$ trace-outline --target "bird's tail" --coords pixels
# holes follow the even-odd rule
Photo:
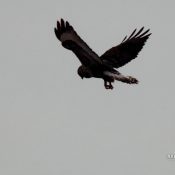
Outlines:
[[[125,83],[132,84],[138,84],[139,82],[137,79],[131,76],[123,76],[122,74],[116,75],[115,73],[114,78],[114,79]]]
[[[109,77],[115,80],[117,80],[125,83],[132,84],[138,84],[139,82],[136,78],[129,76],[125,76],[118,72],[116,73],[114,73],[106,71],[105,70],[104,75]]]

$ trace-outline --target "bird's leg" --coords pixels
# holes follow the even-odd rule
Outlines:
[[[113,88],[112,84],[113,83],[109,82],[109,87],[112,91]]]
[[[104,80],[104,85],[106,89],[109,89],[109,84],[108,86],[107,81]]]

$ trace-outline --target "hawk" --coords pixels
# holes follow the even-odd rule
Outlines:
[[[81,64],[77,71],[78,75],[82,78],[92,78],[90,77],[100,78],[104,80],[104,85],[106,89],[113,89],[112,83],[116,80],[126,83],[131,84],[138,84],[138,80],[130,76],[124,76],[116,69],[123,66],[132,60],[136,58],[138,54],[151,34],[149,29],[145,31],[143,26],[138,32],[136,28],[129,37],[126,36],[119,45],[113,47],[100,56],[95,53],[80,37],[68,21],[61,20],[57,22],[57,26],[55,29],[55,34],[57,38],[61,43],[63,47],[72,51],[78,58]]]

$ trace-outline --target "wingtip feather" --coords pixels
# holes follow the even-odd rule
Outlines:
[[[134,37],[134,38],[138,37],[140,33],[144,30],[144,27],[142,27],[136,34]]]
[[[134,29],[134,30],[128,38],[128,40],[132,38],[132,37],[135,33],[137,29],[138,28]]]
[[[147,36],[145,35],[151,30],[149,29],[147,30],[138,36],[138,37],[142,38],[141,37]]]
[[[125,42],[127,38],[127,34],[122,41],[123,44],[124,40]]]
[[[62,32],[64,32],[66,27],[65,28],[65,23],[63,19],[61,18],[60,24],[61,22],[61,28]]]
[[[54,28],[54,31],[56,36],[60,41],[60,34],[58,30],[56,29],[58,28]]]

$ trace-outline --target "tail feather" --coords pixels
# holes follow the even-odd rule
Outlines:
[[[139,82],[136,78],[129,76],[124,76],[120,74],[121,75],[116,75],[114,76],[115,80],[117,80],[125,83],[132,84],[138,84]]]
[[[105,70],[104,75],[109,77],[115,80],[117,80],[125,83],[132,84],[138,84],[139,82],[137,79],[131,76],[125,76],[121,74],[118,72],[119,73],[114,73],[106,71]]]

